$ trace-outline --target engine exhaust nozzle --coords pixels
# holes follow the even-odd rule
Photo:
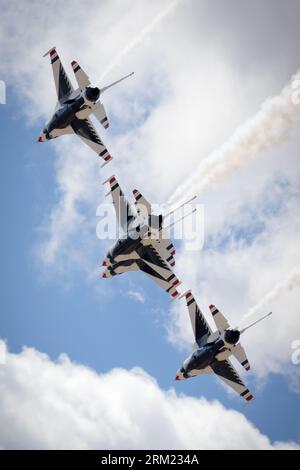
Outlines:
[[[234,345],[234,344],[238,343],[238,342],[240,338],[240,332],[237,330],[233,330],[229,329],[227,330],[226,330],[224,335],[224,339],[226,343]]]
[[[95,102],[99,99],[100,95],[100,89],[97,87],[87,87],[85,91],[85,96],[88,101]]]

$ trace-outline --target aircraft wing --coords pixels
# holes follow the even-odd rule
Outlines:
[[[94,127],[90,119],[78,119],[76,116],[71,123],[72,129],[81,139],[84,142],[104,160],[102,167],[109,162],[112,158],[101,140]]]
[[[180,283],[180,282],[160,257],[158,253],[150,246],[145,247],[141,244],[135,251],[128,254],[124,254],[123,259],[113,264],[105,264],[107,267],[102,276],[106,278],[130,271],[134,271],[138,270],[142,271],[167,292],[172,298],[176,298],[179,294],[176,288]]]
[[[210,365],[215,374],[221,379],[244,399],[249,402],[254,398],[253,396],[237,372],[232,364],[229,360],[221,361],[217,361],[217,360]]]
[[[135,217],[132,211],[131,207],[120,186],[115,176],[113,175],[102,184],[109,183],[111,190],[109,194],[113,195],[112,196],[117,220],[119,225],[122,229],[124,233],[128,233],[128,225]]]
[[[199,347],[203,346],[207,341],[208,338],[212,333],[211,329],[207,323],[205,318],[197,304],[191,291],[191,289],[183,294],[185,297],[187,305],[192,326],[194,334],[195,340]]]
[[[162,258],[166,260],[166,262],[172,267],[176,266],[175,265],[175,255],[176,251],[174,246],[172,242],[168,237],[167,231],[163,228],[162,228],[159,235],[160,235],[159,240],[157,240],[156,248],[159,252]],[[154,239],[153,242],[155,243]]]
[[[174,298],[178,297],[179,293],[176,289],[181,283],[165,261],[161,257],[159,253],[156,249],[151,243],[145,245],[142,243],[136,250],[140,258],[137,262],[139,269],[146,273],[148,276]]]
[[[216,324],[218,330],[221,332],[229,328],[230,326],[227,320],[224,316],[214,305],[210,305],[209,308]]]
[[[189,377],[193,377],[204,374],[209,374],[213,373],[213,371],[209,365],[208,367],[207,367],[203,369],[194,369],[189,372]]]
[[[74,91],[73,87],[67,75],[58,55],[55,47],[47,52],[44,56],[45,57],[48,53],[50,56],[53,73],[58,100],[60,104],[64,103]]]
[[[156,246],[157,250],[160,254],[162,258],[166,260],[166,262],[172,267],[176,266],[175,265],[175,259],[174,254],[175,256],[175,250],[174,246],[170,240],[161,239],[159,245]]]

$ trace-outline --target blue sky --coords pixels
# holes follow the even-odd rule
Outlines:
[[[165,340],[164,317],[169,301],[165,294],[139,273],[129,274],[132,282],[142,286],[146,299],[145,305],[120,295],[120,289],[126,289],[126,285],[122,288],[122,279],[114,279],[116,293],[112,299],[100,298],[95,292],[94,286],[87,283],[85,277],[78,270],[70,273],[71,285],[66,290],[61,280],[45,279],[33,255],[34,243],[38,241],[38,226],[45,207],[49,207],[55,198],[52,189],[54,184],[52,163],[55,153],[51,145],[44,149],[42,157],[35,139],[36,130],[22,125],[22,119],[13,89],[8,87],[8,104],[1,108],[3,154],[1,161],[2,173],[5,177],[1,189],[1,209],[3,220],[1,251],[2,266],[1,273],[2,294],[1,337],[6,339],[10,350],[17,352],[25,345],[34,347],[56,359],[61,352],[65,352],[73,361],[84,364],[100,372],[105,372],[115,367],[131,368],[138,365],[156,378],[161,387],[167,389],[173,385],[174,375],[185,354],[177,351]],[[297,440],[299,436],[299,423],[295,416],[295,410],[299,409],[299,396],[290,392],[283,380],[278,377],[269,377],[268,382],[258,394],[254,404],[245,409],[237,397],[228,398],[224,391],[211,376],[176,384],[177,391],[197,397],[201,394],[209,399],[217,399],[226,406],[240,411],[273,440]],[[95,250],[95,265],[102,254]],[[252,379],[248,378],[249,384],[255,386]],[[156,314],[153,309],[161,309]],[[99,279],[94,283],[105,282]]]
[[[49,222],[63,194],[59,182],[59,172],[68,148],[64,142],[37,144],[36,138],[42,126],[53,96],[53,86],[50,65],[34,54],[36,50],[30,49],[31,60],[36,60],[35,69],[42,68],[43,82],[37,96],[47,95],[47,103],[38,116],[33,89],[26,95],[23,87],[19,90],[15,67],[12,74],[6,67],[0,77],[7,82],[7,104],[0,107],[1,163],[2,182],[0,199],[2,219],[1,242],[1,309],[0,338],[6,341],[10,352],[18,354],[24,345],[45,353],[54,361],[64,352],[72,362],[86,366],[101,374],[109,373],[114,368],[131,369],[138,366],[155,379],[162,390],[176,389],[176,393],[198,398],[204,397],[209,401],[218,400],[227,409],[233,409],[242,414],[272,441],[300,441],[300,396],[291,387],[284,373],[284,358],[276,373],[267,374],[265,366],[255,373],[260,357],[254,354],[254,372],[245,378],[257,397],[252,406],[244,407],[238,396],[232,396],[211,376],[174,383],[175,372],[187,354],[183,344],[179,348],[167,337],[176,302],[171,304],[166,294],[141,273],[133,273],[108,280],[102,280],[100,263],[104,257],[106,245],[96,239],[96,209],[103,196],[102,180],[115,172],[127,191],[137,187],[150,198],[161,197],[172,190],[170,181],[164,189],[164,180],[169,178],[167,168],[163,168],[159,181],[155,180],[153,191],[149,189],[159,166],[153,166],[147,152],[145,174],[149,168],[150,178],[131,171],[135,161],[140,169],[144,158],[139,152],[150,143],[154,127],[145,128],[152,115],[159,112],[160,104],[176,95],[176,88],[154,101],[144,96],[135,100],[136,113],[123,124],[118,106],[124,107],[133,95],[123,97],[121,90],[107,98],[107,109],[111,103],[111,127],[106,136],[103,130],[98,130],[113,149],[115,160],[111,167],[95,173],[93,198],[75,200],[83,212],[83,220],[58,251],[52,263],[43,262],[42,248],[50,236]],[[277,241],[270,241],[270,245],[258,242],[260,235],[266,236],[276,228],[285,233],[278,207],[299,204],[294,178],[299,166],[295,167],[295,157],[300,143],[298,128],[284,148],[291,156],[282,170],[282,158],[277,156],[276,149],[260,163],[250,163],[249,199],[246,187],[240,190],[239,178],[243,178],[248,168],[213,192],[203,195],[207,220],[206,240],[218,240],[219,243],[206,244],[197,259],[197,268],[183,267],[182,276],[189,269],[185,281],[189,288],[190,276],[194,276],[191,287],[198,285],[195,295],[203,311],[208,315],[207,304],[220,302],[226,316],[234,322],[286,276],[293,264],[287,265],[281,260],[293,259],[292,250],[280,259]],[[251,281],[241,275],[253,248],[263,266],[268,263],[271,251],[278,266],[278,274],[262,272],[261,288],[251,284],[245,295],[240,287]],[[258,204],[265,209],[265,190],[274,185],[281,169],[290,191],[276,192],[271,212],[260,210],[257,219],[254,215]],[[142,42],[129,56],[125,69],[138,66],[145,48],[152,48],[151,34],[144,47]],[[239,256],[237,247],[242,240],[246,247],[240,254],[241,276],[231,277],[230,251]],[[211,278],[206,272],[218,256],[226,263],[223,287],[220,273],[212,267]],[[70,148],[70,153],[81,152],[96,165],[94,154],[77,141]],[[228,211],[227,221],[220,221],[221,228],[213,225],[231,197],[237,202]],[[243,98],[238,98],[241,109],[234,112],[232,124],[252,112],[252,104],[242,110]],[[273,342],[266,323],[257,327],[265,341],[263,354]],[[264,95],[264,89],[257,86],[259,79],[257,75],[249,86],[258,103]],[[294,330],[283,338],[283,357],[287,356],[291,340],[300,335]],[[132,146],[133,160],[128,171],[126,167],[129,157],[125,158],[124,142]],[[61,44],[66,40],[66,49],[77,55],[71,34],[68,42],[65,36],[58,38]],[[266,74],[265,79],[273,90],[280,91],[279,81],[273,84],[271,74]],[[138,291],[144,299],[142,303],[125,294],[130,290]],[[184,245],[177,244],[179,255],[177,265],[185,262]],[[170,177],[174,189],[180,180],[180,169]],[[271,371],[276,371],[276,354],[268,356]],[[146,10],[140,24],[146,23],[155,12]],[[255,276],[261,265],[254,262],[253,272],[249,265],[249,277]],[[267,175],[272,167],[272,178],[257,176],[257,187],[253,186],[257,173]],[[216,139],[222,144],[223,132],[218,130]],[[298,243],[291,235],[289,250]],[[280,83],[284,84],[289,75],[284,71]],[[138,93],[141,85],[139,78],[133,92]],[[184,141],[188,136],[183,131],[183,148],[190,143]],[[174,315],[174,326],[180,328],[178,317]],[[140,141],[130,140],[136,131]],[[122,147],[123,153],[118,162],[118,150]],[[226,299],[223,291],[231,284]],[[257,74],[261,65],[253,62]],[[154,149],[160,140],[154,136]],[[192,155],[194,166],[199,157]],[[73,260],[79,252],[79,263]],[[280,309],[277,315],[288,315]],[[87,263],[83,266],[80,261],[83,257]],[[15,446],[22,446],[22,442],[14,442]],[[233,299],[234,291],[238,291],[237,298]],[[202,262],[204,271],[198,273]],[[215,291],[215,299],[208,300]],[[143,104],[147,111],[141,114]],[[116,100],[121,96],[121,106]],[[242,197],[239,207],[238,194]],[[66,54],[69,61],[74,57]],[[224,207],[220,201],[224,196]],[[180,21],[175,15],[174,22]]]

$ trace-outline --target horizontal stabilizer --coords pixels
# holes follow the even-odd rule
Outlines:
[[[106,113],[105,109],[102,103],[98,102],[93,109],[93,113],[94,115],[103,127],[106,129],[109,127],[109,122]]]
[[[241,345],[242,344],[237,344],[234,348],[232,352],[233,355],[244,368],[247,371],[251,370],[250,369],[250,365],[244,349]]]

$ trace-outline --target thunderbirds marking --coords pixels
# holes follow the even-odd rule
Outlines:
[[[81,139],[85,143],[103,159],[103,166],[113,159],[97,133],[89,117],[92,113],[106,129],[110,126],[103,104],[98,100],[104,91],[132,75],[132,73],[124,77],[101,89],[97,87],[92,87],[89,78],[76,61],[71,63],[78,85],[78,89],[74,90],[57,53],[55,46],[47,52],[44,56],[50,55],[53,73],[56,89],[58,99],[53,116],[45,125],[38,137],[38,142],[44,142],[65,134],[77,134]]]
[[[198,375],[206,373],[214,373],[248,402],[252,400],[253,396],[228,358],[233,355],[240,363],[246,371],[250,371],[250,365],[244,349],[239,342],[240,336],[243,333],[249,328],[273,313],[271,312],[255,322],[240,330],[237,328],[231,329],[227,320],[217,308],[213,304],[209,307],[218,331],[213,332],[206,321],[193,296],[191,290],[181,295],[185,297],[195,338],[192,354],[184,361],[182,366],[178,371],[175,378],[177,380],[183,380]]]

